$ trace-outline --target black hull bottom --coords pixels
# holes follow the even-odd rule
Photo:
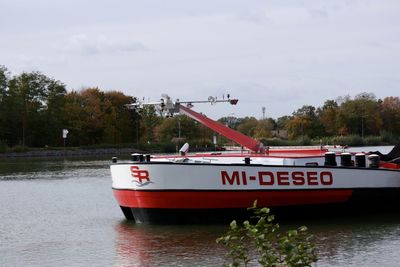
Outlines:
[[[315,205],[308,205],[281,207],[271,207],[271,213],[275,215],[279,221],[283,220],[302,219],[336,219],[342,216],[353,216],[384,213],[400,214],[400,189],[382,189],[378,190],[368,189],[354,191],[350,200],[345,203],[338,203]],[[169,209],[147,208],[137,208],[121,207],[122,210],[127,220],[132,220],[137,223],[154,224],[229,224],[233,219],[241,221],[249,219],[251,215],[247,209]]]

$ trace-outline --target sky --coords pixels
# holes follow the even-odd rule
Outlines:
[[[218,104],[214,106],[199,104],[193,108],[215,119],[226,116],[262,118],[262,107],[265,107],[265,116],[275,118],[292,113],[304,105],[322,106],[326,100],[348,95],[352,97],[363,92],[374,93],[377,98],[400,95],[400,0],[353,0],[297,1],[221,0],[95,0],[0,0],[0,65],[5,65],[14,76],[23,72],[38,71],[65,84],[68,91],[97,86],[103,91],[118,90],[130,95],[149,100],[158,100],[163,93],[169,94],[173,99],[188,100],[203,100],[211,96],[219,98],[229,93],[231,97],[240,99],[237,106]]]

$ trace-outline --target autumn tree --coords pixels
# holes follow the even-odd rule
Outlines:
[[[134,123],[131,112],[126,105],[133,102],[133,97],[125,95],[121,92],[117,91],[110,91],[104,93],[104,118],[104,130],[101,142],[110,144],[131,143],[133,142],[134,130]]]
[[[300,137],[304,138],[305,137],[312,138],[322,136],[323,132],[323,127],[316,115],[316,108],[310,105],[305,105],[293,113],[293,117],[291,119],[287,124],[288,132],[290,138],[293,139]]]
[[[70,132],[69,137],[70,143],[77,145],[84,145],[97,144],[99,143],[104,132],[104,93],[97,88],[87,88],[78,92],[74,91],[70,92],[66,96],[64,112],[66,125]]]
[[[322,124],[324,128],[326,134],[332,136],[337,134],[338,132],[338,118],[339,107],[336,101],[334,100],[327,100],[322,107],[317,110],[318,117]]]
[[[387,97],[385,98],[384,98],[381,104],[381,112],[382,124],[382,128],[392,134],[399,135],[400,135],[400,98],[398,97]]]
[[[254,133],[253,137],[259,140],[272,137],[272,135],[271,131],[273,130],[274,126],[273,121],[268,119],[263,119],[265,120],[259,120],[257,124],[255,130],[254,128]]]
[[[90,145],[102,143],[117,144],[123,142],[133,142],[134,121],[130,112],[125,105],[133,102],[133,98],[125,95],[121,92],[115,91],[106,92],[102,91],[98,88],[87,88],[79,91],[72,91],[65,96],[65,100],[64,117],[66,125],[70,132],[69,139],[70,144],[75,145]]]

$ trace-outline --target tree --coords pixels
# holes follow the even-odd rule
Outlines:
[[[171,142],[172,139],[175,138],[185,139],[187,141],[194,141],[199,139],[201,135],[198,126],[197,122],[190,118],[185,115],[178,115],[164,120],[163,120],[158,130],[158,135],[159,133],[158,139],[164,142]]]
[[[343,129],[347,129],[350,134],[357,134],[361,136],[370,135],[378,135],[382,124],[379,111],[379,104],[375,97],[372,93],[361,93],[354,98],[354,100],[348,99],[340,105],[338,120],[338,126]]]
[[[381,109],[382,125],[383,129],[387,131],[392,134],[399,135],[400,135],[400,98],[398,97],[388,97],[384,98],[381,104]]]
[[[293,117],[291,119],[287,124],[289,138],[294,139],[300,137],[304,138],[305,137],[312,138],[322,136],[323,132],[323,127],[321,123],[316,116],[315,107],[309,105],[305,105],[293,113]]]
[[[101,141],[105,143],[116,144],[124,143],[128,143],[133,141],[134,131],[134,122],[132,114],[129,109],[125,106],[133,102],[133,97],[124,95],[122,92],[116,91],[104,92],[104,131],[103,136]]]
[[[272,135],[271,131],[273,130],[274,126],[270,119],[265,119],[263,120],[259,120],[254,131],[254,138],[258,139],[259,140],[265,138],[270,138]]]
[[[7,96],[8,83],[9,79],[9,73],[6,67],[0,65],[0,143],[4,141],[2,140],[7,140],[8,129],[7,122],[6,112],[8,108],[5,100]]]
[[[237,117],[233,116],[226,116],[228,117],[223,117],[219,119],[218,118],[218,122],[232,129],[237,129],[238,126],[240,122]]]
[[[332,136],[332,135],[336,135],[338,132],[337,119],[339,110],[339,106],[335,100],[326,100],[322,108],[317,111],[319,119],[324,127],[325,131],[326,134]]]
[[[17,138],[11,138],[11,144],[21,143],[24,146],[41,146],[46,144],[53,135],[46,131],[46,128],[50,130],[53,126],[54,121],[48,121],[49,116],[45,115],[56,111],[60,108],[60,100],[65,92],[65,86],[60,82],[47,77],[39,72],[33,72],[29,73],[23,73],[14,77],[9,81],[8,88],[9,88],[7,96],[8,116],[14,118],[10,122],[10,127],[11,131]],[[60,133],[58,132],[53,134],[59,136]]]
[[[81,145],[93,145],[103,142],[107,122],[110,122],[110,120],[107,121],[107,115],[112,116],[111,100],[106,98],[105,93],[97,88],[87,88],[77,92],[73,91],[67,94],[65,100],[65,106],[64,111],[66,126],[70,131],[69,139],[72,144]]]
[[[284,115],[286,116],[279,117],[276,122],[276,129],[279,130],[287,130],[288,128],[288,124],[292,118],[292,116],[290,116]]]
[[[239,120],[237,128],[238,131],[248,136],[249,136],[253,137],[258,123],[257,119],[253,117],[246,117],[244,118]]]
[[[0,103],[2,102],[3,98],[6,93],[7,87],[8,87],[9,75],[8,69],[4,66],[0,65]]]
[[[147,106],[142,109],[140,113],[141,113],[141,141],[146,143],[147,142],[154,142],[156,138],[155,135],[156,128],[158,124],[162,121],[162,118],[158,115],[157,114],[155,107],[151,106]]]
[[[45,106],[43,110],[43,114],[45,125],[43,128],[43,137],[44,137],[40,143],[40,146],[46,144],[55,146],[61,144],[62,137],[61,134],[62,130],[64,127],[64,117],[63,110],[65,102],[65,98],[66,92],[65,85],[58,81],[53,80],[49,78],[48,85],[46,95],[46,99]]]

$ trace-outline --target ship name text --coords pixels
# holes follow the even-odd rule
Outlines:
[[[249,183],[257,183],[261,186],[329,186],[333,184],[333,176],[332,172],[328,171],[295,171],[291,172],[285,171],[260,171],[255,174],[257,175],[250,175],[245,171],[234,171],[230,172],[226,171],[221,171],[221,179],[222,185],[243,185],[245,186]]]

